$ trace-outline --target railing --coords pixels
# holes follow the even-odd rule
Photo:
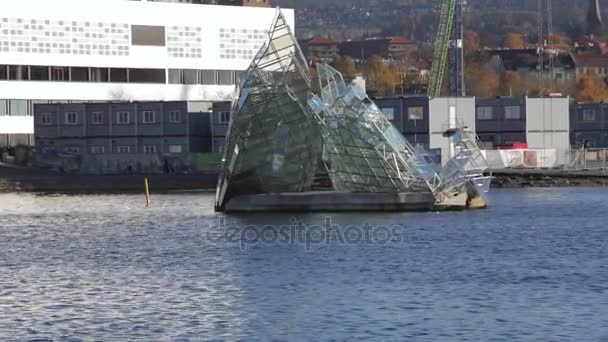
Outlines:
[[[608,173],[608,149],[592,148],[582,148],[578,149],[570,149],[566,154],[564,169],[573,171],[580,170],[600,170],[605,172],[603,173]]]
[[[564,152],[554,149],[524,149],[502,150],[485,150],[482,152],[488,161],[490,168],[495,170],[508,169],[552,169],[557,170],[561,169],[568,172],[585,171],[592,171],[596,173],[608,174],[608,148],[572,148]]]

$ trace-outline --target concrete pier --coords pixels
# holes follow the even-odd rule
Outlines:
[[[324,192],[289,193],[275,194],[243,195],[232,198],[227,202],[225,212],[341,212],[374,211],[383,212],[430,211],[434,209],[435,198],[431,192],[385,193],[350,193],[329,191]]]

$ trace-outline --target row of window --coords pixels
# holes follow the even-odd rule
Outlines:
[[[79,100],[20,100],[4,99],[0,99],[0,115],[28,116],[34,116],[34,108],[36,104],[52,104],[56,103],[69,104],[74,103],[78,104],[87,103],[100,103],[105,104],[109,101],[97,101],[89,100],[85,101]]]
[[[33,115],[34,109],[34,105],[41,103],[47,103],[50,101],[38,100],[14,100],[0,99],[0,115],[29,115],[29,116]]]
[[[504,106],[504,119],[509,120],[518,120],[522,119],[521,108],[520,106]],[[494,107],[487,106],[485,107],[477,107],[477,120],[495,120],[494,111]]]
[[[64,125],[77,125],[81,123],[80,117],[80,113],[76,112],[66,112],[64,116]],[[142,124],[158,124],[156,112],[152,111],[142,111]],[[116,124],[131,124],[131,113],[127,111],[116,112]],[[91,119],[90,123],[94,125],[100,125],[104,124],[105,112],[93,112],[91,115]],[[42,125],[53,125],[54,123],[53,119],[54,113],[41,113],[39,116],[39,123]],[[182,123],[182,115],[181,111],[171,111],[169,114],[169,123]]]
[[[424,119],[424,108],[420,106],[421,107],[408,107],[408,119],[411,121],[419,121]],[[383,107],[381,109],[386,118],[391,121],[395,120],[394,108],[390,107]]]
[[[181,84],[194,85],[198,84],[207,85],[233,85],[238,83],[240,71],[230,70],[209,70],[187,69],[169,69],[168,74],[169,84]]]
[[[127,83],[146,83],[167,84],[167,75],[165,69],[114,68],[82,67],[54,66],[14,65],[0,65],[0,81],[51,81],[74,82],[96,82]],[[169,84],[185,84],[192,85],[196,84],[209,85],[236,85],[240,71],[232,70],[208,70],[186,69],[168,69]]]
[[[511,119],[516,120],[521,119],[521,112],[519,106],[505,106],[505,119]],[[492,107],[477,107],[477,118],[480,120],[493,120],[494,118]],[[596,121],[596,110],[583,110],[581,119],[584,121]]]
[[[582,73],[588,75],[608,75],[608,68],[606,67],[582,67]]]
[[[123,154],[135,152],[134,146],[130,145],[119,145],[115,147],[115,152]],[[157,145],[144,145],[142,152],[145,154],[155,154],[159,152]],[[90,153],[95,154],[102,154],[106,153],[106,146],[100,145],[95,145],[90,147]],[[169,145],[168,147],[169,153],[183,153],[183,145]],[[64,148],[64,152],[73,154],[77,154],[81,153],[80,147],[76,146],[69,146]]]
[[[522,118],[520,106],[504,106],[504,118],[508,120],[518,120]],[[408,120],[413,121],[419,121],[424,119],[424,108],[420,106],[416,107],[408,107],[407,110]],[[477,120],[494,120],[494,112],[493,107],[477,107]],[[395,120],[394,108],[390,107],[385,107],[381,109],[387,119],[391,121]]]
[[[59,66],[12,65],[0,65],[0,80],[19,81],[58,81],[89,82],[137,83],[166,83],[166,76],[165,69],[118,68],[77,67]]]

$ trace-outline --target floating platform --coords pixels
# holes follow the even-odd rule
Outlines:
[[[430,192],[381,193],[359,193],[323,191],[319,192],[289,193],[245,195],[240,195],[228,200],[224,212],[359,212],[363,211],[372,212],[397,212],[420,211],[433,211],[435,203],[435,196]]]

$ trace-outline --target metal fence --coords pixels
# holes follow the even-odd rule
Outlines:
[[[608,149],[590,148],[581,148],[579,149],[572,149],[566,152],[565,164],[564,167],[567,170],[584,170],[607,171],[608,163]]]

